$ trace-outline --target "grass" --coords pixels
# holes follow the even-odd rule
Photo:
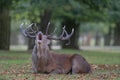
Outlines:
[[[0,51],[0,80],[14,80],[12,79],[19,80],[85,80],[93,80],[97,79],[97,80],[101,79],[108,80],[120,80],[120,52],[115,52],[93,51],[84,51],[74,50],[70,50],[64,49],[66,50],[55,50],[55,52],[70,54],[75,53],[80,54],[86,58],[87,60],[91,65],[92,69],[92,73],[90,74],[83,74],[71,75],[67,75],[63,74],[63,75],[43,74],[32,74],[31,59],[31,54],[27,54],[32,52],[18,51]]]

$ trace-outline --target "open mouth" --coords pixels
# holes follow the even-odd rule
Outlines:
[[[39,40],[42,40],[42,34],[39,34],[38,37]]]
[[[42,40],[42,33],[40,31],[38,34],[38,40]]]

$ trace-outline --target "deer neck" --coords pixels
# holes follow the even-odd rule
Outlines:
[[[46,70],[46,66],[48,62],[49,58],[50,60],[51,55],[49,51],[49,47],[47,46],[41,46],[43,47],[39,46],[37,49],[38,61],[39,70],[42,72],[45,72]]]
[[[38,46],[37,50],[38,52],[37,51],[38,58],[46,58],[44,59],[49,58],[49,53],[50,55],[49,51],[49,47],[47,46]]]

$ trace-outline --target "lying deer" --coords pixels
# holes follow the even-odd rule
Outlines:
[[[51,36],[52,35],[48,35],[48,30],[50,23],[49,23],[46,30],[46,34],[43,34],[40,30],[39,32],[36,25],[36,29],[38,30],[33,29],[35,28],[32,26],[36,24],[32,24],[28,26],[24,31],[23,26],[23,24],[20,25],[20,28],[23,34],[27,37],[31,38],[35,38],[35,45],[33,49],[32,56],[32,68],[34,73],[40,73],[38,72],[46,73],[50,73],[65,74],[70,73],[74,74],[79,73],[89,73],[91,70],[90,65],[86,60],[86,59],[79,54],[60,54],[52,52],[51,53],[48,46],[50,42],[50,40],[67,40],[73,35],[74,31],[74,29],[72,29],[72,31],[69,35],[63,26],[63,30],[61,35],[59,36],[61,37],[56,38]],[[66,35],[65,38],[63,35]]]

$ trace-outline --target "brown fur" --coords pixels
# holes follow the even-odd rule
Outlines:
[[[38,58],[37,72],[47,73],[51,73],[64,74],[70,73],[74,74],[79,73],[89,73],[90,71],[90,66],[86,60],[81,55],[75,54],[63,54],[51,52],[48,51],[47,56],[45,57]]]

